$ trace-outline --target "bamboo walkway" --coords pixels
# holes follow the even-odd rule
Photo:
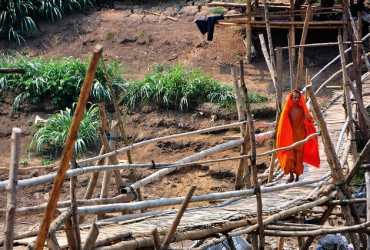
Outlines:
[[[330,176],[330,171],[324,150],[324,145],[319,137],[319,148],[321,160],[321,165],[320,169],[306,165],[304,172],[300,177],[300,184],[309,183],[301,186],[293,186],[297,183],[285,184],[286,176],[279,180],[273,183],[274,186],[284,186],[291,185],[291,188],[279,191],[267,192],[270,187],[261,187],[263,208],[263,213],[265,216],[274,214],[286,209],[303,204],[312,199],[312,193],[327,182],[325,178]],[[247,219],[251,220],[256,218],[256,197],[253,195],[245,198],[231,198],[227,206],[222,204],[208,207],[198,207],[189,209],[185,212],[177,229],[177,232],[186,232],[223,225],[228,223]],[[178,211],[173,209],[160,212],[155,212],[144,214],[137,218],[134,218],[137,214],[126,215],[126,220],[117,221],[113,222],[112,219],[97,222],[100,231],[97,241],[120,234],[126,233],[135,238],[150,237],[152,230],[156,228],[160,235],[166,235]],[[338,97],[342,92],[338,91],[334,93],[334,99],[324,113],[324,118],[326,122],[334,147],[337,147],[337,142],[345,121],[345,113],[342,105],[343,97]],[[62,248],[67,246],[67,242],[64,230],[55,234],[59,244]],[[84,241],[91,224],[80,225],[81,231],[81,240]],[[21,244],[27,244],[35,240],[35,237],[31,237],[16,241]],[[364,92],[370,91],[369,83],[363,86]],[[369,103],[370,100],[365,100],[364,103]],[[345,144],[345,138],[341,144]],[[341,150],[338,157],[340,158]]]

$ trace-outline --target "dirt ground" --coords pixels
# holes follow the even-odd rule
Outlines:
[[[130,1],[118,2],[114,9],[103,8],[98,10],[81,12],[65,17],[62,22],[52,23],[38,22],[41,33],[20,46],[12,44],[5,40],[0,41],[0,53],[7,53],[12,49],[29,56],[48,58],[71,57],[80,58],[91,52],[96,44],[103,44],[103,56],[106,61],[121,60],[127,79],[141,79],[155,61],[167,64],[183,64],[188,67],[199,68],[201,72],[227,84],[233,85],[230,70],[233,66],[238,67],[239,59],[245,58],[245,49],[240,28],[225,26],[216,26],[213,41],[206,41],[206,35],[201,34],[194,21],[197,18],[206,18],[210,7],[204,6],[204,1],[192,3],[169,1],[156,6],[134,7]],[[221,109],[209,104],[204,104],[197,109],[187,112],[169,111],[150,106],[144,106],[132,111],[123,109],[126,119],[126,132],[130,144],[161,136],[186,132],[218,125],[233,123],[238,121],[237,113]],[[184,196],[192,184],[198,185],[195,194],[226,191],[234,189],[235,174],[238,164],[236,160],[195,167],[188,167],[164,177],[153,183],[146,185],[142,190],[144,199]],[[149,163],[153,160],[157,163],[172,162],[225,142],[224,136],[236,136],[240,134],[238,129],[231,129],[212,133],[154,143],[132,151],[133,163]],[[10,138],[13,127],[21,128],[22,132],[20,159],[29,162],[27,167],[40,166],[44,158],[37,157],[34,152],[26,153],[31,140],[30,136],[36,129],[31,125],[37,115],[46,119],[49,113],[43,110],[13,114],[9,101],[1,99],[0,107],[0,168],[8,167],[10,163]],[[244,64],[246,81],[249,92],[259,93],[269,98],[269,102],[253,106],[255,120],[273,122],[275,115],[274,106],[275,100],[271,78],[263,58],[256,56],[251,64]],[[18,207],[32,206],[46,202],[51,188],[51,184],[18,191]],[[306,50],[305,65],[311,74],[315,73],[325,64],[337,55],[334,49],[323,50]],[[38,229],[42,215],[24,217],[17,220],[16,232]],[[286,95],[289,91],[289,71],[286,52],[283,53],[283,85]],[[20,180],[47,174],[50,170],[30,170],[20,173]],[[78,198],[83,198],[88,181],[89,175],[78,177]],[[239,147],[207,158],[212,159],[239,155]],[[270,161],[270,157],[262,157],[256,160],[262,173]],[[272,148],[272,141],[258,143],[258,153]],[[66,179],[61,195],[61,200],[69,199],[69,183]],[[324,73],[314,84],[319,84],[321,79],[325,79],[338,69],[334,66]],[[283,47],[285,37],[275,31],[273,38]],[[137,171],[139,179],[148,176],[153,170],[144,169]],[[330,92],[326,91],[319,99],[323,106],[330,98]],[[6,191],[0,197],[1,210],[6,207]],[[132,183],[128,172],[121,171],[125,183]],[[296,248],[296,239],[287,239],[286,244],[292,248]],[[0,181],[5,180],[9,177],[5,170],[0,173]],[[267,249],[273,249],[277,239],[270,239]],[[109,197],[117,194],[112,181]],[[99,148],[92,148],[88,155],[99,154]],[[101,184],[99,184],[93,198],[99,198]],[[197,203],[190,206],[207,205],[209,203]],[[58,159],[52,159],[54,165],[58,166]],[[127,157],[123,154],[118,157],[124,161]],[[4,226],[0,222],[0,231],[3,232]],[[121,140],[116,147],[123,147]],[[232,14],[235,10],[225,10]],[[175,17],[177,21],[167,17]],[[256,132],[266,131],[262,129]]]

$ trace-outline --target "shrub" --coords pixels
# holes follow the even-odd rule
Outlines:
[[[38,131],[33,137],[31,147],[36,146],[36,153],[41,156],[46,151],[50,151],[50,158],[52,159],[53,153],[56,157],[61,152],[66,140],[69,129],[72,122],[74,108],[75,104],[74,104],[72,109],[66,108],[66,111],[61,110],[53,114]],[[100,125],[98,106],[96,105],[91,105],[89,109],[85,110],[83,119],[80,124],[74,149],[76,153],[76,156],[82,156],[86,151],[88,146],[97,145],[99,141],[99,137],[95,130]]]
[[[14,96],[13,108],[16,111],[25,104],[23,103],[40,104],[48,100],[58,109],[63,109],[66,107],[71,107],[72,103],[77,101],[80,90],[84,80],[88,64],[88,58],[85,63],[79,59],[74,59],[70,57],[63,58],[59,60],[55,60],[51,58],[44,60],[40,58],[31,58],[17,54],[14,56],[6,56],[4,55],[0,57],[0,67],[5,68],[21,68],[25,69],[26,73],[22,75],[18,74],[8,74],[0,78],[1,94],[10,93]],[[98,67],[93,83],[90,94],[90,101],[94,102],[111,101],[111,97],[102,68]],[[109,75],[113,76],[113,84],[116,85],[122,84],[123,79],[119,76],[120,72],[118,66],[120,62],[116,61],[108,65],[107,70]]]
[[[219,15],[223,15],[224,14],[224,10],[220,7],[216,7],[214,8],[213,8],[209,10],[209,14]]]
[[[182,110],[188,110],[190,102],[195,101],[212,102],[227,106],[229,102],[235,101],[234,92],[233,87],[220,83],[212,79],[208,76],[201,74],[198,69],[191,69],[188,71],[183,65],[167,66],[160,64],[155,64],[150,68],[150,72],[145,77],[144,81],[134,82],[127,82],[122,85],[124,92],[121,99],[126,106],[133,108],[139,103],[152,103],[162,105],[168,108],[172,108]],[[261,102],[268,99],[259,95],[250,94],[252,102]]]

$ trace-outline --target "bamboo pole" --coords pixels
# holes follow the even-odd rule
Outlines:
[[[55,233],[59,228],[62,224],[66,224],[64,223],[71,218],[72,214],[73,213],[71,209],[67,209],[67,210],[59,214],[59,215],[51,224],[49,230],[47,234],[47,237],[51,237],[51,235],[55,234]]]
[[[278,250],[283,250],[284,248],[284,244],[285,238],[284,237],[280,237],[279,241]]]
[[[343,198],[347,193],[347,185],[344,179],[340,164],[335,152],[333,144],[331,140],[324,120],[321,114],[320,108],[314,95],[311,86],[307,86],[307,92],[310,97],[312,106],[314,113],[315,119],[321,130],[322,137],[325,147],[325,152],[327,156],[327,160],[331,169],[332,176],[337,186],[338,196],[339,198]],[[341,206],[343,214],[346,220],[348,226],[352,226],[354,223],[352,217],[351,212],[348,207],[349,206]],[[358,235],[354,234],[350,234],[351,239],[355,249],[359,249],[360,245],[359,244],[359,240]],[[355,213],[357,211],[352,210],[352,213]]]
[[[9,250],[13,249],[14,230],[15,220],[15,211],[17,203],[16,197],[17,195],[18,176],[18,172],[20,153],[21,133],[22,133],[20,128],[13,128],[11,138],[11,153],[10,166],[9,181],[7,187],[7,210],[5,223],[4,240],[4,249]]]
[[[72,227],[74,240],[76,244],[77,249],[75,250],[81,250],[81,239],[79,225],[79,217],[77,211],[77,199],[76,194],[77,176],[72,176],[70,179],[70,190],[71,204],[72,214],[71,218],[72,222]],[[72,169],[76,169],[76,156],[74,150],[71,154],[70,164],[70,168]]]
[[[154,228],[151,232],[152,238],[153,236],[153,241],[154,249],[157,250],[161,250],[161,243],[159,235],[157,228]]]
[[[88,233],[82,246],[82,250],[90,250],[94,249],[94,245],[97,238],[99,234],[99,230],[98,226],[94,223],[92,223],[91,227]]]
[[[0,68],[0,73],[4,74],[15,73],[24,74],[26,73],[24,69],[12,68]]]
[[[59,245],[56,237],[54,233],[52,236],[51,234],[51,236],[47,238],[47,246],[49,250],[60,250],[60,246]]]
[[[295,49],[294,49],[290,46],[294,46],[295,44],[295,25],[291,23],[289,33],[290,39],[287,40],[291,42],[290,43],[289,47],[291,47],[290,50],[290,63],[293,63],[294,59],[296,55]],[[290,0],[290,22],[294,22],[294,0]],[[293,85],[291,85],[291,90],[293,89]]]
[[[276,79],[277,81],[276,76],[273,64],[271,62],[270,56],[268,55],[266,46],[265,41],[263,35],[264,34],[259,34],[259,38],[263,54],[265,58],[265,60],[269,70],[271,78],[272,79],[275,90],[276,92],[276,84],[277,86]]]
[[[264,10],[265,22],[267,34],[268,41],[269,47],[269,51],[270,61],[272,65],[274,81],[275,91],[276,91],[277,80],[276,67],[275,62],[273,45],[272,40],[270,24],[268,9],[266,0],[263,0],[264,6]]]
[[[168,249],[169,246],[172,241],[173,243],[173,237],[180,222],[182,216],[186,210],[186,209],[195,190],[197,186],[196,185],[192,185],[185,198],[180,209],[177,214],[166,237],[165,237],[164,241],[162,245],[162,249]]]
[[[253,117],[251,111],[250,104],[248,96],[248,91],[244,83],[241,87],[242,89],[244,98],[246,106],[247,115],[247,119],[249,131],[250,144],[251,148],[251,154],[250,158],[252,174],[252,180],[256,197],[257,203],[257,216],[258,224],[259,242],[259,246],[262,250],[265,245],[265,241],[263,224],[262,213],[262,204],[261,191],[257,176],[256,159],[256,144],[253,123]]]
[[[302,78],[303,72],[303,67],[304,51],[304,47],[301,47],[299,48],[298,57],[297,76],[296,87],[295,89],[299,89],[300,91],[302,87],[303,76]],[[310,3],[307,8],[306,15],[303,28],[302,33],[300,44],[301,45],[305,44],[308,30],[309,23],[311,16],[312,10],[312,6]]]
[[[64,224],[66,235],[68,246],[69,249],[74,250],[78,247],[76,243],[77,243],[74,238],[72,230],[73,230],[73,227],[72,222],[70,218],[68,218],[64,223]]]
[[[87,189],[85,194],[84,199],[91,199],[92,195],[93,195],[100,172],[96,172],[91,174]],[[95,166],[102,165],[104,164],[105,160],[105,158],[103,158],[96,161]],[[103,145],[100,150],[99,156],[100,155],[104,154],[105,150]]]
[[[240,162],[239,163],[238,168],[235,180],[235,190],[239,190],[242,188],[243,174],[245,172],[245,177],[246,175],[245,181],[247,189],[251,187],[250,182],[249,175],[247,158],[243,158],[238,161]],[[243,108],[242,103],[242,97],[241,95],[235,68],[232,68],[231,71],[234,81],[234,88],[237,106],[239,121],[245,121],[245,117]],[[242,146],[241,147],[241,155],[244,155],[248,153],[249,144],[248,146],[249,139],[248,141],[249,135],[246,131],[246,124],[242,123],[244,124],[241,127],[241,133],[244,138],[244,141]],[[241,82],[244,82],[244,77],[242,78],[241,76]],[[242,63],[239,69],[243,70]],[[244,171],[244,169],[248,170]]]
[[[104,71],[106,79],[107,79],[107,84],[109,88],[110,94],[111,94],[115,110],[116,117],[118,121],[119,129],[122,138],[125,144],[125,147],[129,145],[126,133],[124,129],[124,125],[117,99],[112,85],[110,77],[108,73],[102,56],[101,57],[102,67]],[[137,182],[137,179],[136,174],[134,169],[130,169],[130,172],[132,181]],[[133,163],[130,150],[128,150],[127,152],[126,150],[127,157],[129,164]],[[137,188],[136,191],[138,195],[138,199],[141,201],[143,200],[140,188]]]
[[[289,49],[288,48],[289,54],[289,65],[290,81],[290,89],[293,90],[294,84],[294,64],[293,62],[294,60],[292,52],[296,50],[291,48],[292,38],[291,38],[289,33],[287,36],[287,37],[288,41],[288,45]]]
[[[246,26],[246,63],[249,64],[251,63],[251,56],[252,38],[252,28],[250,23],[247,23]],[[250,14],[252,9],[251,2],[253,0],[247,0],[247,10],[246,8],[247,14]],[[251,17],[247,17],[248,22],[250,19],[251,21]]]
[[[355,98],[359,109],[361,114],[363,114],[363,116],[368,126],[370,126],[370,117],[366,110],[366,109],[361,99],[361,97],[359,93],[354,87],[351,83],[347,82],[346,85],[347,86],[350,88],[352,93]]]
[[[102,47],[98,44],[94,49],[90,64],[81,90],[78,103],[75,111],[70,129],[68,133],[65,145],[62,154],[60,166],[58,170],[50,196],[50,198],[42,222],[35,246],[35,250],[41,250],[44,244],[46,235],[52,218],[52,213],[54,210],[59,197],[66,171],[68,167],[68,162],[73,149],[77,134],[80,122],[83,116],[86,103],[88,99],[91,86],[95,73],[100,56],[102,53]]]
[[[348,185],[349,185],[355,175],[358,171],[360,166],[361,166],[365,159],[367,159],[367,156],[370,152],[370,140],[368,140],[366,144],[360,154],[357,160],[353,166],[353,168],[351,169],[346,177],[346,181]]]
[[[346,64],[344,54],[344,50],[343,48],[341,35],[339,33],[338,38],[338,44],[340,55],[342,70],[343,83],[346,108],[347,115],[349,118],[349,124],[348,126],[350,134],[352,152],[357,152],[355,140],[355,133],[353,124],[352,119],[353,121],[352,109],[351,102],[349,94],[348,85],[348,77],[346,68]],[[356,161],[357,157],[357,153],[353,153],[352,156],[353,156],[353,160]]]

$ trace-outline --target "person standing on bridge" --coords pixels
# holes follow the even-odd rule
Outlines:
[[[291,145],[296,142],[303,140],[312,133],[316,133],[316,129],[313,123],[313,119],[307,107],[304,97],[299,90],[293,90],[288,96],[280,117],[277,129],[276,144],[276,148],[286,147]],[[280,151],[276,153],[281,167],[285,174],[290,174],[286,182],[286,183],[290,183],[294,181],[299,181],[299,176],[303,173],[304,169],[303,162],[306,162],[316,167],[319,167],[320,161],[318,149],[318,141],[316,136],[304,144],[300,144],[289,150]]]

